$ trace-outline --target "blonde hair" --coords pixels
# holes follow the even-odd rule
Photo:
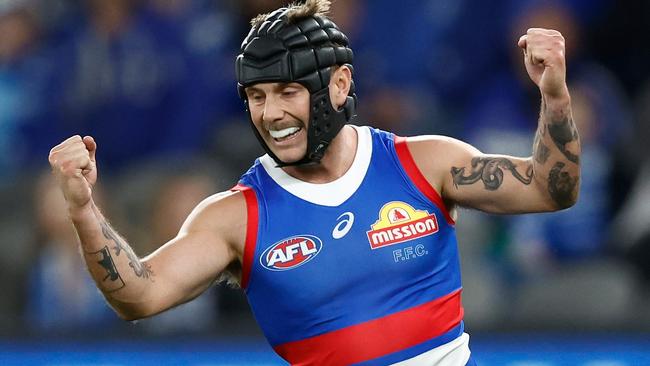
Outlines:
[[[331,2],[330,0],[306,0],[304,4],[298,3],[292,3],[287,7],[286,16],[290,24],[300,19],[316,15],[321,16],[327,16],[330,10]],[[251,20],[251,26],[255,28],[259,27],[272,13],[260,14]]]

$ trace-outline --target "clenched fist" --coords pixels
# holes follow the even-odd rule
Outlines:
[[[530,28],[525,35],[521,36],[518,42],[518,46],[523,50],[525,67],[531,79],[540,89],[545,96],[558,98],[569,94],[566,84],[565,40],[561,33],[555,30],[544,29],[540,28]]]
[[[75,209],[82,208],[90,203],[92,194],[92,188],[96,181],[97,177],[97,170],[95,156],[97,145],[93,138],[89,136],[81,137],[77,135],[69,138],[58,145],[51,149],[49,157],[50,164],[62,190],[70,209]]]

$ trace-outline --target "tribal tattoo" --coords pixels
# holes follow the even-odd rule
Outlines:
[[[578,164],[579,162],[579,156],[569,151],[567,147],[568,144],[579,139],[579,136],[573,120],[568,116],[558,120],[552,120],[548,125],[548,130],[552,140],[557,147],[569,161]]]
[[[114,242],[116,244],[113,248],[118,257],[123,250],[129,260],[129,265],[133,270],[137,277],[148,279],[154,274],[149,265],[142,262],[128,245],[114,231],[105,221],[101,221],[102,232],[105,238]]]
[[[105,292],[113,292],[123,288],[125,284],[120,275],[116,267],[110,252],[109,248],[106,246],[99,251],[88,254],[97,258],[97,262],[106,272],[106,276],[102,280],[101,284]]]
[[[510,160],[506,158],[478,157],[474,157],[471,162],[472,172],[465,176],[466,167],[451,167],[451,173],[454,184],[458,189],[458,185],[470,185],[480,180],[483,182],[485,189],[492,191],[499,189],[503,182],[504,176],[504,169],[510,171],[515,178],[523,184],[528,185],[532,182],[533,174],[533,170],[532,165],[528,166],[525,176],[519,173],[515,164]]]
[[[549,172],[548,183],[548,190],[551,196],[557,205],[562,208],[570,207],[575,200],[576,191],[576,187],[578,184],[578,177],[573,177],[567,172],[562,170],[566,164],[562,162],[556,162]]]

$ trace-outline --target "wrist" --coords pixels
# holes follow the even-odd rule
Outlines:
[[[565,86],[565,91],[551,95],[547,94],[542,94],[543,106],[543,113],[551,118],[551,120],[555,120],[567,117],[571,112],[571,98],[567,88]]]
[[[85,205],[79,206],[68,205],[68,214],[73,223],[82,222],[95,217],[94,208],[94,204],[92,200],[90,200]]]
[[[546,93],[542,92],[542,97],[544,104],[545,108],[552,111],[564,109],[570,106],[571,100],[570,94],[567,86],[565,85],[560,91],[553,93]]]

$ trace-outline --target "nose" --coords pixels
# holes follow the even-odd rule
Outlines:
[[[281,107],[279,102],[272,96],[267,96],[266,103],[265,101],[262,118],[264,122],[269,123],[278,120],[282,119],[284,116],[284,111]]]

